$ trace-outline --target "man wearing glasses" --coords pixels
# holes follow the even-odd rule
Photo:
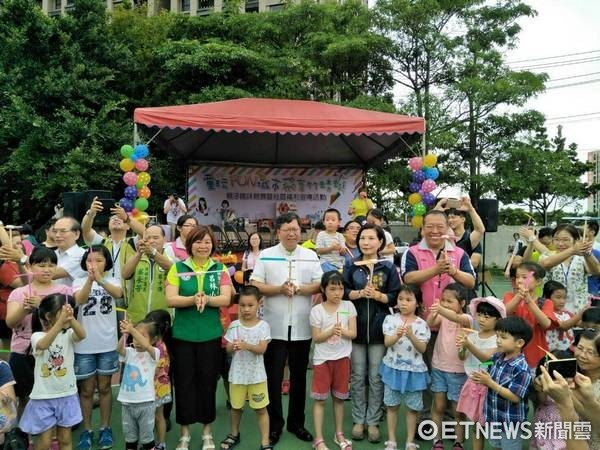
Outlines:
[[[290,383],[287,430],[303,441],[312,441],[313,437],[304,427],[305,414],[306,378],[311,340],[311,331],[309,320],[311,306],[311,295],[319,291],[322,270],[316,253],[298,245],[301,234],[298,215],[291,213],[279,215],[275,223],[279,244],[261,251],[251,278],[251,283],[259,288],[264,297],[264,319],[269,323],[272,339],[264,356],[264,361],[267,374],[269,401],[268,410],[270,421],[270,440],[273,445],[279,441],[284,425],[281,397],[281,387],[286,359],[290,370]]]
[[[64,217],[56,221],[54,228],[54,240],[57,247],[55,251],[57,255],[58,261],[56,272],[54,277],[57,281],[57,283],[68,286],[72,286],[73,280],[79,278],[83,278],[88,275],[81,267],[81,261],[85,250],[77,245],[81,230],[79,222],[75,219],[71,217]]]

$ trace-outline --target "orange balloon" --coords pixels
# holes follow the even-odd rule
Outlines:
[[[244,283],[244,272],[240,270],[239,270],[234,273],[234,279],[238,284],[243,285]]]
[[[151,192],[149,188],[146,186],[145,186],[138,190],[138,196],[141,198],[147,199],[151,196]]]

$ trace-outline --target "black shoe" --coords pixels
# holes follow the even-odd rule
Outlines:
[[[288,428],[288,431],[293,434],[299,439],[306,442],[312,442],[314,438],[312,434],[302,426],[295,428]]]
[[[280,439],[281,432],[273,431],[269,433],[269,441],[272,446],[276,445]]]

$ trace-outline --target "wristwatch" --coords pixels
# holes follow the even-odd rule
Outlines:
[[[26,264],[28,260],[28,259],[27,255],[23,255],[18,261],[18,265],[22,266]]]

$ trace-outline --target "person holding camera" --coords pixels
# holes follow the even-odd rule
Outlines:
[[[187,213],[187,208],[183,200],[178,197],[177,193],[172,193],[165,201],[163,210],[166,217],[167,224],[170,226],[170,233],[169,240],[174,240],[175,232],[178,220],[181,216]]]

